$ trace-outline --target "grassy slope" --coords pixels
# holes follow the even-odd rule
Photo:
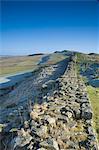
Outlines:
[[[19,73],[23,71],[34,70],[37,66],[37,62],[40,60],[41,56],[41,55],[37,56],[30,56],[32,57],[26,56],[17,56],[5,58],[0,58],[0,73],[1,77],[3,75],[7,75],[12,74]]]
[[[54,64],[58,63],[58,62],[63,60],[64,59],[68,57],[69,56],[67,56],[63,54],[58,53],[54,53],[50,55],[50,59],[48,60],[47,64]]]
[[[88,93],[91,103],[94,115],[93,117],[93,121],[94,127],[96,131],[98,140],[99,142],[99,88],[95,88],[90,85],[91,86],[87,86],[87,89]],[[89,67],[89,65],[95,63],[99,63],[99,55],[91,56],[83,54],[78,53],[77,56],[77,69],[79,73],[81,68],[80,63],[86,63],[87,65],[87,66],[86,69],[84,65],[83,67],[84,71],[88,68],[87,67]],[[87,78],[84,76],[82,76],[83,79],[85,83],[87,82]]]
[[[37,64],[42,56],[43,55],[39,55],[37,56],[30,56],[32,57],[26,56],[16,56],[12,57],[0,58],[0,76],[2,76],[12,74],[19,73],[21,72],[33,70],[37,68]],[[60,61],[68,57],[66,56],[58,53],[58,54],[53,53],[52,55],[51,53],[49,60],[44,64],[48,65],[55,64]]]
[[[99,142],[99,88],[95,88],[91,86],[87,86],[87,89],[91,103],[94,114],[93,123],[94,123],[94,127],[97,133],[98,140]]]

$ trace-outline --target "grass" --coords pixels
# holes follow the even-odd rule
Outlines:
[[[90,55],[79,53],[75,54],[77,55],[77,62],[79,63],[83,62],[86,63],[84,62],[88,63],[92,63],[96,62],[94,63],[99,62],[99,55]]]
[[[2,58],[0,58],[0,76],[2,76],[12,74],[18,73],[26,71],[33,70],[37,68],[37,64],[41,57],[41,55],[37,55],[39,56],[30,56],[32,57],[26,56],[17,56]]]
[[[93,115],[93,125],[96,131],[97,135],[97,138],[99,142],[99,88],[95,88],[91,86],[87,86],[87,89],[91,103],[94,114]]]
[[[90,84],[88,87],[87,85],[87,90],[90,100],[93,111],[93,126],[96,131],[97,135],[98,142],[99,140],[99,88],[92,87]],[[79,75],[80,73],[80,71],[82,68],[84,72],[90,65],[95,63],[99,63],[99,55],[89,55],[91,56],[79,53],[77,55],[77,71]],[[82,76],[83,81],[84,81],[86,84],[88,80],[86,76]],[[96,73],[95,71],[93,75],[97,74]],[[83,65],[86,64],[86,67]],[[82,66],[80,65],[83,64]]]
[[[17,56],[0,58],[0,76],[12,75],[17,73],[24,72],[32,70],[33,72],[36,68],[37,70],[38,65],[37,64],[41,58],[42,56],[43,55],[39,55],[37,56],[30,56],[32,57],[26,56]],[[51,54],[49,59],[47,63],[46,61],[46,65],[56,64],[58,62],[68,57],[64,56],[66,55],[60,54]]]
[[[52,53],[47,63],[47,64],[51,65],[49,64],[55,64],[63,60],[64,58],[65,60],[68,56],[58,53],[54,53],[53,55]]]

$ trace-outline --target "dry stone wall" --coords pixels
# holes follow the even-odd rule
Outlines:
[[[11,143],[10,144],[9,149],[22,150],[24,149],[29,150],[68,150],[66,149],[73,150],[98,150],[97,145],[95,134],[93,130],[92,123],[92,119],[93,115],[88,96],[86,91],[86,87],[81,79],[77,74],[76,69],[76,58],[72,57],[65,72],[61,77],[50,83],[50,89],[53,85],[55,88],[52,93],[48,95],[43,97],[43,98],[47,100],[43,103],[41,104],[36,104],[33,106],[31,106],[31,111],[29,112],[29,116],[30,118],[24,122],[24,126],[19,130],[18,131],[18,135],[12,139]],[[42,88],[42,92],[48,90],[49,87],[47,85],[43,85]]]

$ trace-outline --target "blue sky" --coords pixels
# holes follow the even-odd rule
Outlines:
[[[47,52],[52,52],[58,50],[65,50],[63,49],[74,50],[88,53],[91,52],[98,52],[99,47],[98,42],[98,34],[99,30],[98,17],[98,2],[94,1],[59,1],[22,1],[5,1],[3,0],[1,4],[1,35],[0,42],[1,44],[0,53],[4,55],[19,55],[33,53],[42,52],[49,53]]]

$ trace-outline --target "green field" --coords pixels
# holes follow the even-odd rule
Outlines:
[[[93,126],[96,132],[98,141],[99,141],[99,88],[94,87],[89,84],[87,84],[87,83],[94,78],[90,77],[92,76],[95,78],[93,79],[98,79],[99,73],[98,66],[96,70],[94,67],[95,64],[99,64],[99,56],[98,54],[92,55],[86,55],[81,53],[77,53],[77,66],[78,74],[82,73],[81,72],[81,70],[84,74],[84,77],[82,74],[82,78],[86,85],[88,94],[90,99],[90,101],[93,111]],[[88,69],[90,69],[89,73],[88,70]]]
[[[87,89],[89,96],[93,111],[94,114],[92,115],[94,116],[93,119],[93,125],[96,131],[98,140],[99,142],[99,88],[95,88],[91,86],[87,86]]]

